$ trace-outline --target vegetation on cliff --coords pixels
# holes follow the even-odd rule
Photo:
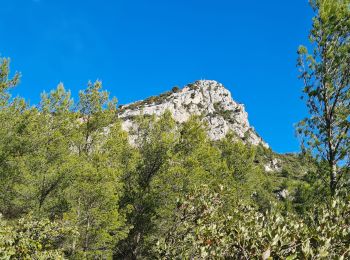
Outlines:
[[[348,0],[316,0],[311,2],[316,14],[311,33],[313,48],[311,56],[304,47],[299,48],[299,64],[305,85],[304,94],[311,115],[300,123],[298,130],[302,137],[302,153],[278,155],[265,146],[242,141],[231,131],[224,138],[215,140],[208,136],[208,126],[201,121],[201,117],[194,115],[184,122],[176,122],[169,110],[161,115],[135,116],[134,121],[135,126],[129,134],[122,129],[123,120],[118,115],[127,108],[117,109],[117,101],[103,89],[101,82],[89,82],[86,89],[80,92],[78,101],[74,102],[69,91],[60,84],[56,89],[42,95],[40,104],[31,107],[23,98],[11,98],[11,91],[19,82],[20,74],[10,74],[9,59],[1,58],[0,66],[0,259],[273,259],[350,259],[350,206],[349,202],[350,106],[349,76],[350,58],[350,12]],[[173,93],[178,93],[180,89],[174,88],[172,92],[134,105],[162,102]],[[229,118],[231,113],[216,105],[221,116]],[[192,84],[191,88],[198,88],[198,84]]]

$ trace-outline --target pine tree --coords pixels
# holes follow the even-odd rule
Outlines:
[[[347,173],[350,165],[350,159],[349,155],[350,147],[350,123],[349,119],[350,115],[350,4],[348,0],[313,0],[311,4],[316,14],[313,20],[313,26],[309,36],[313,47],[310,55],[306,48],[301,46],[298,51],[299,56],[298,63],[301,73],[300,77],[304,82],[304,93],[307,99],[306,102],[311,117],[304,119],[299,125],[299,133],[304,136],[304,146],[312,151],[312,153],[317,155],[319,159],[327,162],[328,183],[330,192],[333,196],[338,189],[340,181],[343,175]]]

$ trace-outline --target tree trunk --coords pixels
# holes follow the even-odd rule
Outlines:
[[[333,161],[332,161],[329,163],[330,167],[330,187],[331,195],[334,196],[336,192],[336,188],[337,182],[336,178],[337,176],[337,166],[335,162]]]

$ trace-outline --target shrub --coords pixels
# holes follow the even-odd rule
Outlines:
[[[213,104],[215,110],[217,114],[221,116],[226,120],[230,122],[234,122],[231,117],[233,113],[233,111],[231,110],[226,110],[222,107],[220,102],[217,102]]]
[[[232,209],[226,210],[230,204],[226,204],[223,187],[215,191],[206,186],[201,186],[189,194],[184,199],[179,201],[174,217],[174,224],[171,230],[167,231],[165,236],[160,238],[155,249],[161,259],[167,259],[251,259],[317,259],[321,258],[336,259],[342,259],[350,257],[350,253],[348,249],[350,245],[350,202],[336,199],[329,205],[316,207],[303,218],[290,214],[282,214],[277,211],[262,213],[250,206],[237,202]]]
[[[172,88],[172,92],[175,93],[179,92],[180,90],[181,89],[177,86],[175,86]]]
[[[64,259],[64,253],[73,253],[73,248],[70,246],[74,245],[74,241],[77,236],[75,229],[66,226],[58,222],[53,222],[43,219],[38,221],[29,216],[20,219],[13,223],[6,222],[0,215],[0,259]]]

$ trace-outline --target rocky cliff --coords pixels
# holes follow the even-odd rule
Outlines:
[[[188,120],[191,115],[201,115],[203,119],[208,125],[208,134],[211,139],[216,140],[223,138],[228,132],[232,131],[241,139],[246,142],[256,145],[260,144],[268,148],[268,146],[250,125],[248,119],[248,115],[243,105],[236,102],[232,99],[231,94],[223,85],[215,81],[207,80],[201,80],[187,85],[181,89],[175,87],[170,91],[154,97],[122,106],[119,113],[119,117],[123,119],[123,128],[127,131],[134,127],[133,118],[141,114],[161,116],[167,109],[171,112],[175,120],[180,123]]]

